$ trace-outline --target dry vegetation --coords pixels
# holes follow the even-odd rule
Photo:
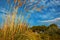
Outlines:
[[[17,13],[17,11],[20,5],[21,6],[23,4],[19,4],[19,6],[15,6],[13,11],[11,16],[10,14],[9,16],[9,14],[5,17],[3,18],[5,18],[4,23],[2,28],[0,28],[0,40],[39,40],[39,37],[36,37],[40,35],[38,34],[34,34],[36,33],[32,32],[33,31],[29,29],[27,24],[23,22],[22,23],[19,17],[17,20],[17,24],[15,21]],[[18,4],[19,2],[19,0],[18,0]],[[14,1],[15,3],[17,2],[15,1]],[[8,2],[9,4],[9,1]],[[23,20],[23,17],[22,18]]]
[[[14,10],[13,10],[12,15],[10,15],[9,14],[6,17],[2,28],[0,28],[0,40],[55,40],[55,38],[53,39],[53,37],[56,37],[56,40],[59,40],[60,38],[59,36],[60,36],[60,33],[59,33],[60,31],[57,31],[58,32],[58,34],[55,34],[54,36],[49,36],[49,35],[53,35],[54,30],[53,32],[50,32],[50,30],[49,30],[50,28],[48,28],[48,30],[46,32],[43,32],[43,33],[39,33],[40,32],[40,29],[42,30],[43,29],[45,30],[46,27],[44,27],[39,29],[39,27],[37,27],[38,28],[32,27],[32,29],[28,28],[29,25],[28,25],[24,22],[21,21],[21,19],[18,16],[17,23],[15,21],[18,9],[20,6],[22,6],[22,4],[25,4],[26,3],[26,1],[23,2],[23,3],[20,2],[20,0],[14,0],[14,2],[16,4],[16,2],[18,2],[18,6],[15,5]],[[10,1],[9,0],[7,0],[8,3],[10,3]],[[49,32],[53,34],[49,34]],[[22,17],[23,20],[23,17]],[[34,30],[37,29],[37,30]],[[35,32],[35,31],[37,31]],[[51,30],[52,31],[52,30]],[[33,32],[34,31],[34,32]],[[59,34],[59,35],[58,35]],[[56,36],[57,35],[57,36]]]
[[[40,38],[36,36],[39,36],[39,34],[36,34],[29,29],[27,24],[23,22],[23,24],[20,20],[20,19],[19,17],[17,21],[18,21],[17,25],[15,22],[16,12],[17,14],[16,10],[17,10],[16,8],[14,13],[13,11],[13,14],[10,18],[10,15],[7,16],[3,26],[0,30],[0,40],[38,40]]]

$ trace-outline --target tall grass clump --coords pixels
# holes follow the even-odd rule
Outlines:
[[[10,15],[7,11],[8,16],[7,14],[6,17],[2,17],[4,18],[3,26],[4,27],[0,28],[0,40],[41,40],[38,38],[40,38],[39,34],[34,34],[36,33],[32,32],[33,31],[28,28],[29,24],[28,26],[27,23],[23,21],[22,23],[23,18],[24,19],[24,16],[22,16],[22,18],[18,17],[16,18],[18,12],[18,8],[22,6],[22,5],[26,3],[26,1],[23,2],[25,3],[21,3],[21,1],[19,0],[14,0],[14,6],[12,11]],[[11,1],[7,0],[8,3],[10,7],[11,7],[10,2]],[[17,7],[16,5],[17,3]],[[9,8],[11,9],[13,8]],[[21,20],[21,19],[22,19],[22,20]]]
[[[17,22],[15,22],[17,13],[18,6],[16,9],[15,8],[12,14],[13,15],[7,15],[4,22],[3,26],[0,30],[0,40],[39,40],[39,38],[38,34],[33,33],[28,27],[27,23],[23,22],[22,23],[19,17],[17,20]],[[22,19],[23,19],[23,18],[22,17]]]

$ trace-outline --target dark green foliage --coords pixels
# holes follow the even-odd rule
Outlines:
[[[44,32],[45,31],[47,27],[43,25],[41,26],[34,26],[31,28],[33,31],[34,32],[38,32],[39,34],[40,31]]]
[[[56,24],[52,24],[47,27],[45,26],[34,26],[31,28],[33,32],[38,32],[36,33],[40,34],[42,40],[60,40],[60,30]]]

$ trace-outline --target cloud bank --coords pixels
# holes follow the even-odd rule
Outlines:
[[[48,20],[40,21],[40,20],[37,22],[55,22],[60,21],[60,18],[54,18],[56,19]]]

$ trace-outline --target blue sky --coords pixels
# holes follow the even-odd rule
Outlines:
[[[26,4],[23,4],[21,7],[19,7],[19,9],[18,9],[18,14],[19,16],[22,16],[23,14],[24,18],[25,18],[24,20],[26,20],[27,23],[30,24],[31,26],[35,26],[35,25],[46,25],[47,26],[53,23],[57,24],[58,26],[60,26],[60,0],[30,0],[30,1],[26,0]],[[10,6],[8,4],[6,0],[0,0],[0,26],[3,22],[2,16],[5,16],[5,13],[10,12],[11,13],[12,10],[13,10],[14,3],[13,0],[10,0]],[[12,6],[12,8],[9,7]],[[27,18],[29,16],[28,20]],[[26,11],[25,9],[27,9]],[[21,13],[21,12],[23,12]],[[27,16],[27,15],[29,15]],[[23,0],[24,1],[24,0]],[[24,8],[25,8],[25,9]]]

